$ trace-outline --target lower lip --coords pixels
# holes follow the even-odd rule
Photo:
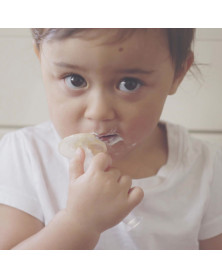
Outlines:
[[[112,145],[116,144],[121,141],[123,141],[122,137],[121,137],[118,135],[111,135],[107,136],[99,137],[98,139],[102,141],[108,145],[112,146]]]

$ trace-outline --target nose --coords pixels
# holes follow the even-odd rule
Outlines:
[[[90,97],[88,98],[88,102],[86,106],[85,113],[85,118],[95,121],[99,122],[100,121],[109,121],[114,119],[115,117],[115,112],[113,102],[113,97],[111,94],[102,92],[98,92],[96,93],[92,93]]]

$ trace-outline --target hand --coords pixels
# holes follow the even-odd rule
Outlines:
[[[105,153],[100,153],[95,156],[86,172],[84,174],[84,165],[85,155],[83,150],[79,149],[74,159],[70,163],[70,177],[69,192],[66,212],[76,220],[73,221],[82,225],[90,231],[92,231],[100,233],[119,223],[132,209],[140,203],[143,197],[143,192],[141,188],[137,187],[131,188],[132,182],[131,178],[128,176],[122,176],[119,170],[111,167],[112,161],[110,156]]]

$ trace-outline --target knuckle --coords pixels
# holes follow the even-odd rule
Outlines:
[[[96,156],[101,159],[108,159],[109,157],[109,155],[107,153],[101,152],[96,155]]]
[[[126,175],[124,176],[122,176],[122,183],[128,185],[130,185],[131,187],[132,183],[132,180],[130,176]]]
[[[121,171],[115,168],[112,168],[111,171],[115,176],[120,176],[121,173],[119,172]]]
[[[110,160],[111,159],[109,155],[105,153],[101,152],[101,153],[96,154],[93,159],[95,161],[93,162],[100,163],[105,163],[105,162]]]

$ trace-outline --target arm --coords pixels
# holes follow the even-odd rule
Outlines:
[[[47,226],[43,228],[39,231],[33,235],[12,248],[13,249],[33,249],[38,250],[36,249],[47,250],[65,250],[92,249],[94,248],[99,238],[99,233],[95,234],[91,231],[87,230],[80,226],[74,220],[69,218],[64,211],[60,211]]]
[[[74,224],[66,218],[62,211],[56,215],[52,222],[46,227],[37,219],[26,213],[11,207],[3,205],[0,205],[0,217],[1,221],[0,232],[0,249],[37,249],[85,249],[93,249],[99,237],[88,232],[84,234],[78,226]]]
[[[111,158],[106,154],[99,154],[95,156],[88,170],[84,173],[83,167],[84,163],[84,156],[83,151],[70,164],[70,176],[68,200],[66,209],[62,210],[56,214],[52,221],[45,227],[40,221],[25,213],[15,209],[5,206],[0,207],[1,224],[0,233],[0,248],[9,249],[84,249],[93,249],[96,245],[102,232],[119,223],[143,198],[143,191],[139,188],[130,189],[131,185],[131,179],[126,176],[122,176],[117,169],[111,168]]]
[[[14,246],[19,242],[20,242],[41,230],[44,226],[39,220],[26,213],[11,207],[4,205],[0,205],[0,220],[1,218],[0,227],[0,250],[5,249],[10,249]]]
[[[219,235],[209,239],[199,241],[199,249],[202,250],[222,250],[222,234]]]

